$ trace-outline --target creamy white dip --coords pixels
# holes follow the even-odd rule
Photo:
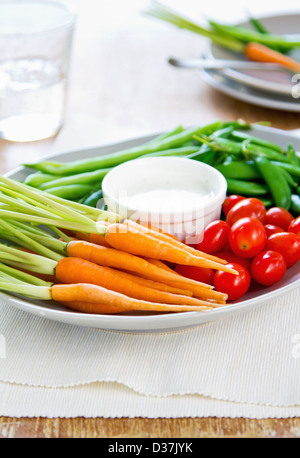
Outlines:
[[[142,192],[137,192],[128,196],[124,196],[120,199],[120,203],[125,206],[132,209],[145,211],[148,212],[171,212],[181,210],[187,211],[202,204],[214,196],[214,193],[208,190],[203,187],[196,191],[192,191],[177,189],[155,189]]]

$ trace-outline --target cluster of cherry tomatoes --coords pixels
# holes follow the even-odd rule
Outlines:
[[[270,286],[281,280],[288,269],[300,260],[300,216],[296,218],[288,211],[279,207],[273,207],[267,210],[262,201],[257,198],[247,198],[235,195],[231,195],[224,201],[222,209],[224,216],[224,220],[217,220],[207,225],[201,235],[199,243],[194,247],[200,251],[216,256],[227,261],[239,274],[235,275],[226,272],[189,266],[178,265],[175,269],[178,273],[190,278],[213,285],[217,291],[227,293],[229,302],[240,298],[253,286]]]

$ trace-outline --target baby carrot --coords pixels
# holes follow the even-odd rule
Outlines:
[[[176,281],[176,288],[179,284],[189,289],[190,285],[195,285],[195,284],[204,288],[212,289],[212,286],[184,277],[179,276],[173,272],[169,272],[148,262],[144,259],[126,252],[125,252],[84,241],[73,240],[67,244],[66,248],[68,257],[77,257],[88,260],[97,264],[135,273],[152,280],[171,285]]]
[[[109,247],[109,245],[105,239],[105,236],[99,233],[100,234],[90,233],[82,233],[77,231],[74,236],[78,239],[87,241],[93,243]],[[106,221],[103,221],[102,220],[101,225],[105,226],[109,226],[110,223]]]
[[[268,47],[260,43],[255,42],[251,42],[245,45],[245,56],[250,60],[263,62],[274,63],[281,65],[295,72],[300,72],[300,63],[290,57]]]
[[[167,265],[163,262],[157,259],[147,258],[143,258],[145,259],[150,263],[167,271],[172,272],[178,275],[180,275],[176,271],[172,269]]]
[[[179,247],[173,242],[171,238],[167,241],[159,239],[136,229],[128,225],[116,223],[113,223],[106,228],[105,237],[110,246],[123,251],[139,256],[150,257],[179,264],[195,266],[220,270],[234,274],[238,274],[235,270],[226,265],[209,259],[196,256]]]
[[[187,296],[174,294],[164,291],[159,291],[152,288],[148,287],[146,283],[143,285],[135,281],[135,279],[133,275],[118,271],[114,269],[97,265],[89,261],[77,258],[65,258],[57,264],[56,271],[56,276],[59,281],[63,283],[73,284],[80,283],[89,283],[103,287],[110,290],[124,294],[129,297],[154,302],[174,304],[185,305],[204,305],[204,302],[196,298]]]
[[[187,289],[196,298],[218,300],[220,303],[228,299],[226,294],[211,290],[212,286],[182,276],[170,270],[168,271],[152,264],[146,260],[128,253],[109,248],[83,241],[70,241],[67,247],[67,253],[69,257],[81,258],[102,266],[112,267],[124,271],[131,272],[144,278],[154,280],[179,289]]]
[[[171,243],[179,248],[183,249],[192,254],[196,256],[203,257],[210,260],[217,262],[221,264],[227,264],[224,260],[212,255],[203,252],[195,249],[181,242],[176,238],[153,227],[146,227],[131,220],[126,220],[121,223],[134,228],[139,231],[154,237],[160,240],[165,241]]]
[[[197,297],[206,298],[207,300],[210,298],[217,301],[221,301],[225,302],[227,299],[227,295],[223,295],[223,297],[221,297],[219,292],[215,291],[209,291],[209,294],[205,291],[203,291],[203,287],[199,286],[198,282],[194,281],[194,284],[189,285],[189,288],[194,296]],[[178,276],[178,280],[187,277],[184,277],[180,274],[172,269],[161,261],[155,259],[145,258],[148,262],[169,272],[171,272]],[[174,285],[175,286],[176,285],[176,281],[175,280]]]
[[[169,293],[182,295],[187,296],[193,296],[192,292],[188,289],[183,289],[183,285],[182,284],[182,288],[178,288],[162,283],[138,276],[137,275],[129,274],[134,277],[134,281],[140,285],[149,287],[156,290],[161,291],[169,292]],[[185,286],[188,287],[188,285]]]
[[[125,313],[131,311],[131,308],[127,309],[116,305],[110,305],[98,303],[97,304],[89,302],[81,301],[66,301],[60,300],[59,303],[65,306],[70,309],[85,313],[109,314],[116,314]]]
[[[100,234],[91,234],[76,232],[76,237],[78,240],[82,240],[86,241],[99,245],[108,247],[110,246],[105,239],[105,236],[104,236]]]
[[[210,310],[212,307],[206,304],[201,306],[194,306],[157,303],[131,298],[123,294],[108,290],[97,285],[82,283],[76,284],[61,284],[53,285],[51,289],[52,299],[59,303],[82,312],[98,314],[103,313],[103,305],[107,306],[119,307],[121,311],[144,311],[167,312],[178,312],[197,311]]]

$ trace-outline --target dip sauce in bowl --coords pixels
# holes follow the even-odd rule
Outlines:
[[[226,196],[227,185],[224,176],[211,166],[191,159],[176,157],[156,157],[154,158],[141,158],[129,161],[116,167],[105,176],[102,185],[104,199],[109,211],[118,213],[125,218],[130,218],[142,224],[155,226],[187,243],[194,243],[205,225],[212,221],[220,218],[222,204]]]

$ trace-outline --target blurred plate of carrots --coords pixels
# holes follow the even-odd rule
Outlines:
[[[247,86],[267,92],[271,92],[286,96],[287,101],[295,98],[294,87],[300,77],[300,44],[299,23],[300,13],[285,15],[273,15],[260,19],[248,16],[245,22],[238,24],[227,24],[214,21],[213,18],[208,18],[204,26],[194,18],[190,18],[181,13],[158,2],[154,2],[145,12],[150,18],[162,21],[168,24],[205,37],[209,40],[209,49],[207,57],[216,59],[243,60],[277,64],[281,66],[283,70],[239,71],[228,68],[219,73],[225,76],[237,80]]]
[[[287,70],[236,70],[229,68],[222,72],[227,77],[246,85],[264,91],[277,93],[291,97],[293,88],[298,81],[291,71]],[[268,16],[260,19],[259,22],[266,30],[271,31],[277,34],[293,33],[297,33],[299,29],[298,25],[300,21],[300,14],[289,15],[280,16]],[[217,59],[223,59],[244,60],[243,56],[225,49],[212,43],[209,47],[207,52],[206,57]],[[300,48],[295,48],[289,51],[289,56],[296,60],[300,60]],[[241,24],[242,27],[251,28],[251,21]]]

